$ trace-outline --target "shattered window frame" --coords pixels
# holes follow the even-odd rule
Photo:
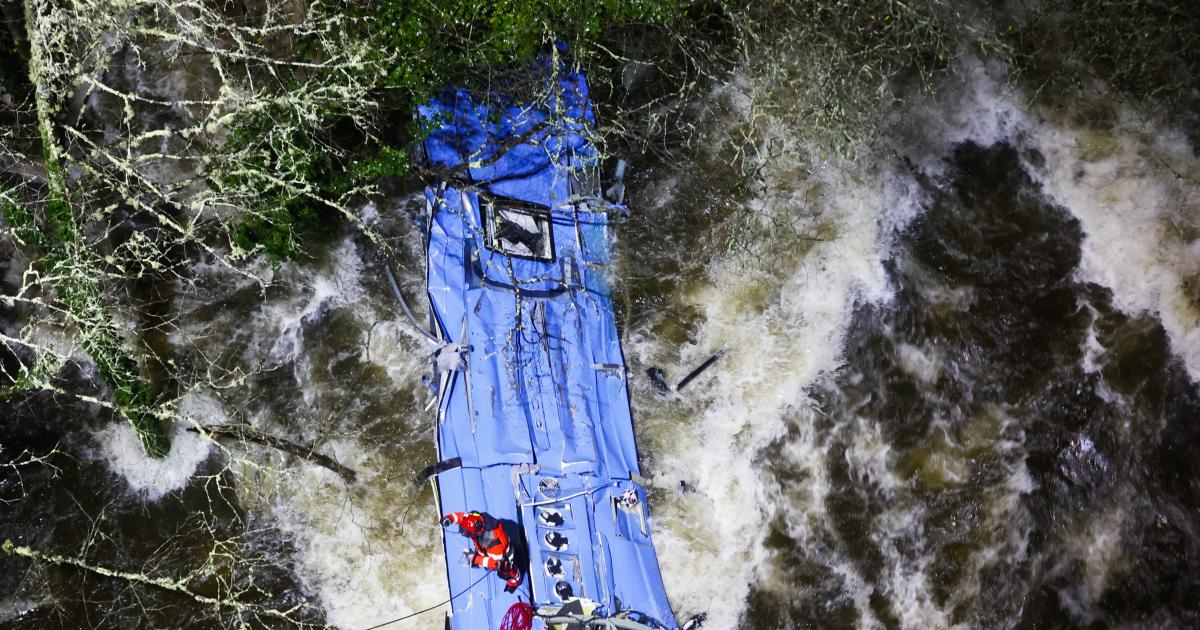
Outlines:
[[[546,262],[555,261],[555,250],[553,230],[553,222],[550,209],[512,199],[486,197],[480,194],[479,203],[484,229],[484,245],[488,250],[516,258]],[[524,230],[526,234],[539,236],[537,250],[529,243],[504,238],[505,229],[523,229],[515,217],[526,217],[532,221],[535,230]]]

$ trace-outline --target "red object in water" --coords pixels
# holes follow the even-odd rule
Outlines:
[[[529,603],[523,602],[517,602],[509,608],[500,625],[499,630],[528,630],[532,629],[533,609]]]

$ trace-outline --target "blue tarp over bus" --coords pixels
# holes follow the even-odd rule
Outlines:
[[[598,616],[624,615],[653,627],[678,628],[666,598],[650,533],[629,409],[625,368],[606,277],[610,261],[607,204],[596,196],[597,157],[584,132],[594,121],[583,74],[567,72],[548,79],[554,87],[545,104],[489,108],[464,91],[447,91],[419,111],[436,129],[423,144],[427,165],[445,179],[425,191],[431,211],[428,239],[428,291],[438,335],[461,360],[442,363],[437,414],[439,459],[461,458],[462,466],[438,474],[437,485],[441,512],[480,511],[517,523],[528,543],[528,575],[516,593],[505,593],[503,580],[468,565],[462,554],[471,542],[451,530],[444,534],[447,574],[453,599],[450,626],[456,630],[495,629],[518,597],[543,612],[559,608],[573,597],[593,601]],[[527,232],[520,256],[493,238],[495,230]]]

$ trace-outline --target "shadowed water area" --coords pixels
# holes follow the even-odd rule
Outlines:
[[[892,303],[858,309],[847,335],[846,362],[814,393],[823,412],[819,430],[828,435],[825,463],[830,468],[832,527],[817,548],[804,548],[776,526],[768,543],[785,559],[783,574],[797,589],[786,593],[755,590],[744,627],[858,627],[862,621],[842,580],[829,567],[821,551],[834,548],[866,578],[871,612],[885,626],[913,625],[888,599],[904,598],[916,572],[930,602],[947,614],[939,621],[977,627],[1055,627],[1196,624],[1200,581],[1197,564],[1198,463],[1189,453],[1197,437],[1200,397],[1154,319],[1115,313],[1107,290],[1075,280],[1081,234],[1078,222],[1043,196],[1012,147],[967,144],[955,148],[945,177],[923,183],[932,191],[932,204],[898,237],[887,271],[897,290]],[[858,457],[863,427],[869,427],[892,468],[881,475]],[[767,465],[786,487],[791,471],[776,462]]]
[[[239,505],[234,479],[220,457],[207,457],[195,467],[191,481],[165,499],[148,501],[114,476],[91,444],[79,437],[112,420],[94,417],[94,408],[40,394],[3,407],[6,422],[0,424],[0,441],[12,462],[46,454],[39,462],[5,467],[0,476],[0,529],[16,544],[76,558],[92,565],[146,578],[188,579],[187,590],[200,597],[219,598],[231,590],[241,591],[249,608],[296,609],[295,619],[319,624],[324,616],[294,576],[294,546],[259,515]],[[0,609],[0,626],[17,628],[154,627],[224,628],[235,624],[243,615],[233,608],[201,605],[190,595],[162,588],[138,588],[130,582],[72,568],[49,566],[6,555],[0,575],[0,592],[8,594]]]

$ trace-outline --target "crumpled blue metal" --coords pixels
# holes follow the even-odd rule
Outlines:
[[[444,533],[446,568],[452,599],[450,625],[456,630],[497,629],[509,607],[521,599],[545,610],[562,606],[565,594],[593,601],[604,614],[639,612],[650,627],[677,628],[661,579],[639,470],[628,397],[627,374],[615,323],[608,279],[610,261],[608,213],[619,208],[601,199],[592,175],[598,171],[598,155],[587,134],[595,121],[582,72],[549,71],[547,96],[539,103],[498,105],[461,90],[448,90],[420,108],[420,116],[435,129],[422,144],[427,167],[441,177],[425,191],[430,210],[427,259],[428,292],[436,334],[450,347],[462,345],[463,367],[439,374],[436,424],[439,461],[461,458],[462,466],[437,475],[438,502],[442,513],[479,510],[517,523],[529,548],[529,573],[517,593],[505,593],[503,580],[467,565],[461,552],[471,543],[453,531]],[[555,256],[548,261],[513,256],[488,248],[481,204],[523,204],[550,214]]]

